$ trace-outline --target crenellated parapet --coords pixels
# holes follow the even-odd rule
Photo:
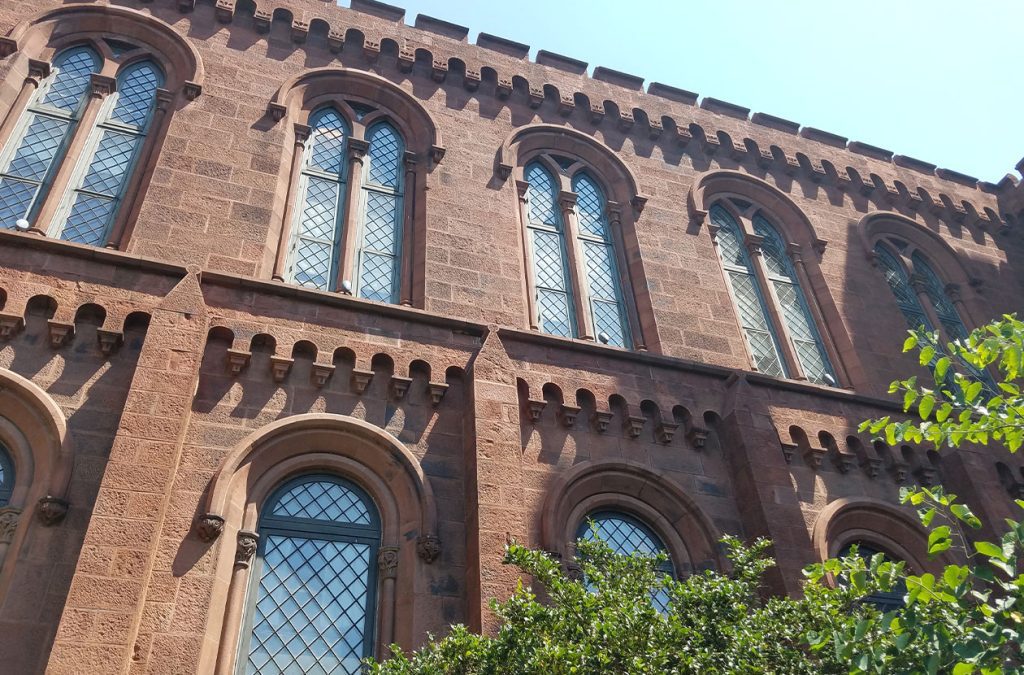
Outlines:
[[[772,173],[781,178],[805,180],[853,201],[864,200],[913,213],[922,209],[948,222],[998,233],[1019,220],[1016,214],[1000,211],[994,196],[1001,187],[920,160],[730,103],[656,82],[645,85],[643,78],[598,66],[587,76],[587,63],[540,49],[531,62],[529,46],[482,32],[474,45],[468,44],[468,28],[420,14],[412,26],[406,25],[404,9],[371,0],[354,0],[350,9],[311,0],[277,0],[246,3],[246,10],[232,0],[218,0],[214,21],[252,25],[258,33],[269,33],[273,24],[287,25],[292,41],[306,50],[325,48],[333,53],[358,56],[378,71],[393,66],[400,72],[431,79],[436,84],[459,86],[477,96],[491,95],[507,104],[524,103],[539,116],[547,109],[602,131],[636,138],[636,142],[661,146],[666,155],[688,154],[695,163],[713,161],[746,169],[757,174]],[[177,5],[182,12],[192,12],[195,2],[184,0]]]

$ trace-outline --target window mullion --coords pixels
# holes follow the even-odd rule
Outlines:
[[[521,235],[521,243],[526,273],[527,301],[527,313],[530,330],[539,330],[540,326],[538,304],[536,297],[537,289],[535,268],[536,262],[534,258],[532,238],[532,229],[529,222],[527,194],[529,186],[528,182],[516,180],[516,184],[521,225],[520,229]]]
[[[284,281],[285,266],[288,254],[292,247],[293,231],[298,232],[298,225],[296,221],[302,209],[301,205],[304,200],[303,191],[303,174],[302,167],[306,162],[306,158],[309,148],[308,140],[312,130],[310,126],[296,123],[293,125],[294,143],[287,194],[293,197],[286,200],[272,275],[272,279],[279,281]]]
[[[573,304],[575,311],[578,336],[585,340],[595,340],[589,290],[586,283],[586,274],[584,268],[582,246],[579,239],[579,228],[576,210],[577,194],[563,191],[558,194],[558,202],[564,225],[564,238]]]
[[[365,173],[365,156],[370,144],[364,139],[350,138],[347,145],[348,179],[345,187],[347,191],[341,222],[342,229],[338,254],[337,274],[331,289],[336,290],[343,288],[343,283],[347,280],[352,284],[353,292],[358,281],[355,277],[355,258],[357,254],[360,230],[359,223],[365,208],[362,187],[366,180]]]
[[[794,379],[807,379],[798,360],[793,341],[781,311],[781,306],[762,254],[763,237],[746,233],[744,243],[747,249],[756,280],[762,291],[770,324],[769,328],[776,334],[775,343],[784,362],[787,377]]]

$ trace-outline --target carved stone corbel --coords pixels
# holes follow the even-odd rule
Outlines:
[[[577,417],[581,410],[581,407],[562,404],[559,409],[559,417],[563,426],[568,428],[573,427],[576,421]]]
[[[242,350],[238,350],[229,348],[226,353],[226,366],[229,374],[235,376],[239,375],[248,365],[251,359],[251,352]]]
[[[399,547],[385,546],[378,549],[377,561],[379,574],[382,579],[394,579],[397,575],[397,571],[399,560]]]
[[[700,450],[704,448],[709,434],[709,430],[703,427],[697,426],[692,426],[687,433],[687,438],[696,450]]]
[[[247,568],[258,547],[259,539],[258,533],[246,530],[240,530],[237,534],[237,542],[234,562],[236,566]]]
[[[67,513],[69,505],[68,501],[48,495],[39,499],[37,506],[37,513],[40,520],[44,526],[52,526],[57,524],[63,520]]]
[[[592,421],[595,429],[599,433],[605,433],[608,429],[614,413],[606,411],[595,411],[592,417]]]
[[[630,438],[638,438],[641,434],[644,425],[647,419],[642,416],[628,415],[624,421],[624,426]]]
[[[75,333],[75,328],[74,324],[55,321],[51,319],[48,323],[49,334],[51,347],[55,349],[59,348],[69,343],[73,340]]]
[[[24,328],[25,324],[23,317],[19,315],[6,313],[0,313],[0,340],[9,340]]]
[[[416,548],[418,557],[428,564],[433,563],[439,556],[441,552],[441,541],[439,537],[435,535],[422,535],[417,540]]]
[[[123,342],[123,335],[120,331],[116,331],[103,329],[97,329],[97,339],[101,351],[105,356],[109,356],[117,351]]]
[[[782,442],[781,446],[784,458],[787,464],[791,463],[793,457],[798,446],[795,444]]]
[[[281,383],[286,379],[294,363],[294,359],[289,357],[280,356],[274,355],[269,358],[272,376],[275,383]]]
[[[826,448],[814,447],[808,447],[804,453],[804,461],[813,469],[817,469],[821,467],[822,461],[827,453]]]
[[[662,421],[656,429],[656,436],[659,442],[667,445],[671,442],[679,426],[678,423]]]
[[[536,424],[539,420],[547,402],[544,400],[536,400],[530,399],[526,401],[525,411],[528,419],[532,424]]]
[[[326,384],[333,374],[336,368],[333,364],[328,364],[314,363],[311,372],[311,379],[316,387],[321,388],[326,385]]]
[[[399,376],[392,376],[389,383],[389,387],[392,399],[396,401],[403,399],[406,395],[412,382],[412,378]]]
[[[211,542],[218,538],[223,530],[225,521],[222,517],[212,514],[204,514],[198,518],[196,527],[199,538],[205,542]]]
[[[353,369],[351,375],[351,389],[357,394],[363,394],[374,376],[374,371],[370,370],[357,369]]]
[[[440,404],[450,387],[447,383],[432,382],[428,382],[428,392],[433,406],[436,407]]]
[[[6,544],[10,544],[13,539],[20,517],[21,510],[9,506],[0,508],[0,545]]]

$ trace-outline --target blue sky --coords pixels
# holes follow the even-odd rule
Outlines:
[[[1024,154],[1024,0],[863,0],[854,3],[831,0],[520,0],[390,0],[406,9],[409,24],[420,12],[469,27],[471,43],[479,32],[487,32],[531,45],[531,55],[541,48],[600,65],[718,98],[878,146],[994,182],[1010,171]]]

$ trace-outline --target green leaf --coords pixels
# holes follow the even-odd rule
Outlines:
[[[950,365],[950,361],[949,357],[944,356],[936,362],[934,369],[934,377],[936,384],[942,383],[945,379],[946,374]]]
[[[983,385],[980,381],[975,381],[966,388],[965,397],[968,402],[974,402],[982,391]]]
[[[974,672],[974,667],[972,664],[961,662],[955,665],[952,671],[952,675],[969,675]]]
[[[950,532],[951,534],[951,527],[943,525],[936,528],[929,533],[928,542],[928,550],[929,554],[935,554],[949,549],[951,545]]]
[[[939,408],[936,414],[936,421],[940,423],[944,422],[948,418],[950,414],[953,410],[953,406],[949,402],[944,402]]]
[[[919,356],[919,363],[921,366],[925,366],[929,364],[934,357],[936,352],[935,348],[929,345],[921,349]]]
[[[919,417],[923,420],[927,420],[931,414],[935,404],[935,398],[931,395],[926,395],[921,398],[919,405],[918,412]]]
[[[1001,547],[986,541],[973,542],[975,550],[982,555],[999,560],[1005,560]]]
[[[903,344],[903,352],[909,351],[917,345],[918,341],[916,335],[910,334],[905,340]]]

